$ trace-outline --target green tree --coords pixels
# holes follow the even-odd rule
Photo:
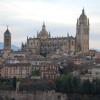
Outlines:
[[[72,85],[73,87],[72,82],[72,75],[68,74],[69,75],[62,75],[57,79],[56,84],[57,91],[69,93],[72,93],[73,88]]]
[[[16,88],[16,78],[15,76],[12,80],[12,85],[15,90]]]
[[[76,77],[73,77],[72,80],[72,85],[73,91],[72,89],[73,93],[79,93],[81,84],[81,82],[80,78]]]
[[[33,70],[32,72],[32,76],[40,76],[40,71],[38,70]]]
[[[91,83],[89,79],[83,81],[81,90],[83,94],[91,94]]]

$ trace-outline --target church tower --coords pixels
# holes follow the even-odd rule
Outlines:
[[[11,50],[11,34],[8,28],[8,27],[7,25],[7,29],[4,33],[4,49],[7,50]]]
[[[77,18],[76,31],[76,53],[80,53],[78,52],[85,54],[83,53],[87,53],[89,50],[89,20],[85,14],[85,12],[83,8],[82,13],[79,18],[78,20]]]

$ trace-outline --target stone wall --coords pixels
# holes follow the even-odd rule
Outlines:
[[[66,94],[58,93],[54,91],[36,91],[32,92],[24,91],[19,92],[13,91],[0,91],[0,97],[1,95],[4,99],[5,100],[11,100],[11,98],[15,98],[15,100],[66,100],[67,98]]]

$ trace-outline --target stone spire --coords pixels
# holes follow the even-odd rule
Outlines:
[[[78,22],[78,17],[77,19],[77,24]]]
[[[83,15],[85,15],[85,11],[83,7],[82,14]]]
[[[88,19],[88,26],[89,24],[89,17]]]
[[[45,22],[43,22],[42,29],[43,30],[45,30]]]
[[[27,42],[28,40],[28,35],[27,37]]]
[[[67,36],[69,39],[69,33],[67,31]]]
[[[49,33],[49,39],[51,36],[50,31]]]

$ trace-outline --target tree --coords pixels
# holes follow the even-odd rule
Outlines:
[[[73,76],[72,81],[73,93],[79,93],[80,89],[81,82],[80,78],[76,77],[74,77]]]
[[[40,76],[40,71],[38,70],[33,70],[32,72],[32,76]]]
[[[90,80],[88,79],[83,81],[81,90],[83,94],[91,94],[91,89],[92,89]]]
[[[72,89],[73,91],[72,87],[73,89],[72,85],[73,87],[72,83],[73,85],[72,80],[72,75],[68,74],[70,75],[61,75],[56,81],[56,87],[57,91],[67,93],[72,93]]]
[[[15,76],[12,80],[12,85],[15,90],[16,88],[16,78]]]

